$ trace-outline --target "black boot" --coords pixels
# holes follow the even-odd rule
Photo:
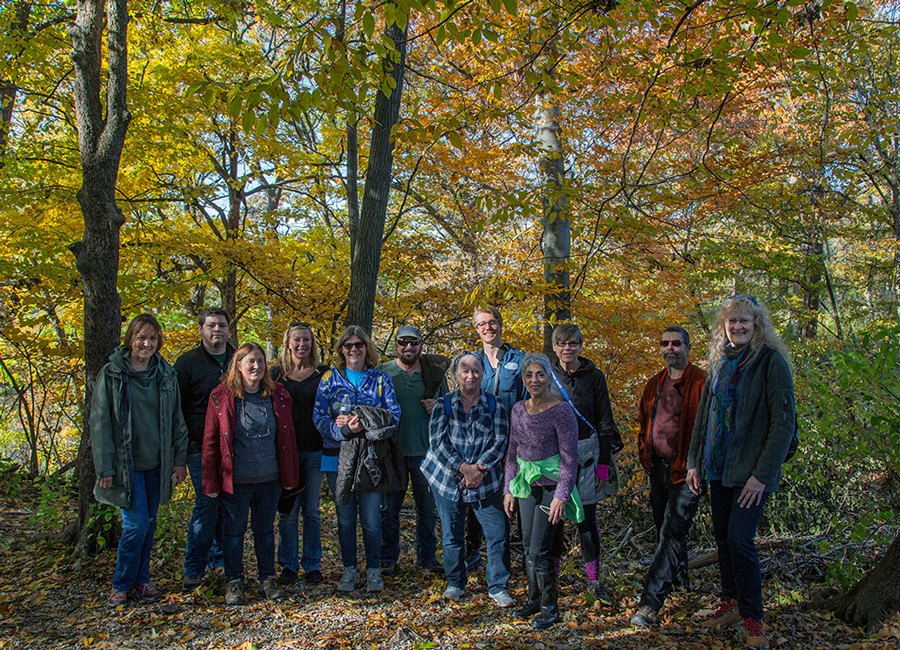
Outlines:
[[[534,561],[526,558],[525,565],[528,586],[527,597],[527,601],[521,608],[516,611],[516,615],[521,618],[527,618],[537,613],[540,609],[540,592],[534,567]]]
[[[540,605],[540,614],[532,620],[532,626],[536,629],[546,629],[557,623],[560,619],[558,604],[559,588],[558,577],[555,571],[551,571],[537,574],[538,585],[541,592]]]

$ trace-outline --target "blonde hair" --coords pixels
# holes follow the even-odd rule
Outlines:
[[[764,346],[769,346],[779,352],[790,365],[790,354],[788,348],[775,332],[769,313],[766,307],[754,297],[745,295],[736,295],[724,300],[717,310],[712,323],[710,345],[708,356],[708,372],[713,376],[722,364],[722,349],[727,339],[726,328],[726,322],[729,318],[745,316],[754,318],[754,331],[749,345],[751,349],[750,359],[754,358]]]
[[[366,350],[366,357],[364,367],[366,369],[374,367],[380,363],[381,357],[373,341],[366,331],[362,327],[355,325],[350,325],[339,336],[335,344],[334,351],[336,366],[340,369],[346,369],[346,360],[343,353],[343,345],[351,338],[355,336],[364,342]]]
[[[294,365],[293,356],[288,346],[290,337],[293,332],[299,330],[305,330],[310,333],[311,341],[311,345],[308,357],[309,363],[312,368],[318,367],[319,363],[319,356],[316,338],[311,326],[307,323],[303,322],[292,322],[284,332],[282,340],[282,349],[278,361],[278,365],[286,379],[294,371]]]
[[[266,398],[272,396],[274,391],[274,382],[271,378],[266,360],[265,352],[261,346],[255,343],[245,343],[239,347],[233,356],[222,380],[234,394],[236,398],[244,399],[245,395],[245,390],[242,376],[238,368],[238,363],[253,352],[259,353],[265,365],[265,370],[259,386],[260,397]]]

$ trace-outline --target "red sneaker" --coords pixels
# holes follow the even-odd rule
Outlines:
[[[113,607],[123,606],[127,604],[127,593],[124,591],[120,591],[113,588],[111,591],[108,601],[108,604]]]
[[[722,599],[717,608],[702,624],[703,627],[710,629],[731,625],[741,621],[736,602],[732,599]]]
[[[135,591],[143,602],[157,602],[162,596],[161,592],[154,587],[152,583],[147,583],[135,586]]]

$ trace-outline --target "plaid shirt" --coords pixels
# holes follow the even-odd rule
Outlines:
[[[503,459],[508,445],[508,418],[503,403],[497,400],[494,414],[492,419],[487,394],[482,390],[480,401],[471,408],[468,413],[464,411],[459,391],[455,390],[451,394],[450,419],[446,415],[443,401],[439,400],[432,411],[429,425],[430,447],[421,465],[421,471],[435,492],[444,498],[453,501],[476,502],[481,501],[503,490]],[[462,487],[458,479],[458,468],[463,462],[487,467],[483,481],[478,488],[470,489]]]

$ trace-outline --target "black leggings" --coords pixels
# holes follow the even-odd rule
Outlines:
[[[563,520],[554,525],[549,523],[549,512],[545,512],[541,507],[549,508],[554,497],[556,486],[532,486],[531,493],[528,497],[517,499],[522,527],[522,538],[525,555],[533,561],[535,569],[538,573],[546,573],[554,570],[552,552],[557,534],[563,527]]]
[[[597,504],[584,505],[585,519],[576,525],[584,563],[587,564],[599,558],[600,542],[596,516]],[[553,543],[551,554],[553,558],[561,558],[564,553],[565,530],[563,525],[559,525]]]

